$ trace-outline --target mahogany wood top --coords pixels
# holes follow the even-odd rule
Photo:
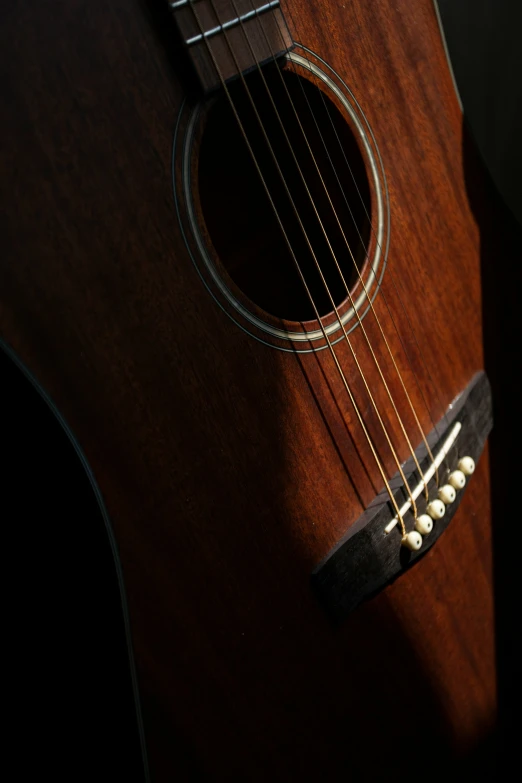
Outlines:
[[[347,773],[354,780],[417,779],[428,758],[441,767],[469,751],[496,721],[488,449],[450,526],[422,562],[333,630],[311,592],[309,574],[380,490],[382,482],[328,353],[295,356],[260,344],[236,327],[209,297],[187,253],[174,208],[171,169],[174,126],[187,86],[185,64],[168,7],[154,0],[57,0],[50,15],[48,4],[13,3],[4,11],[0,34],[3,134],[1,190],[4,248],[0,264],[0,333],[52,397],[81,444],[104,496],[119,547],[125,580],[153,780],[333,780]],[[317,2],[291,0],[281,3],[292,37],[320,54],[348,82],[368,117],[381,152],[388,182],[392,221],[388,268],[381,285],[408,350],[409,364],[380,294],[374,303],[426,432],[483,365],[479,231],[469,204],[463,169],[462,118],[431,1]],[[336,349],[390,475],[396,471],[346,344]],[[358,328],[352,336],[401,459],[409,456]],[[403,394],[371,314],[364,322],[396,399]],[[431,412],[426,409],[410,368],[415,368]],[[412,736],[416,737],[406,763],[402,749]],[[226,180],[215,197],[227,199]],[[406,427],[414,425],[402,400]]]

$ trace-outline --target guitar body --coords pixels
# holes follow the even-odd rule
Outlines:
[[[81,445],[102,493],[118,546],[127,598],[151,779],[284,781],[349,774],[354,780],[403,779],[468,754],[495,725],[495,690],[488,463],[485,451],[450,526],[420,562],[333,627],[310,588],[310,574],[362,514],[384,484],[328,350],[299,353],[278,350],[241,329],[208,292],[191,257],[175,207],[172,174],[173,136],[188,89],[164,6],[139,0],[77,1],[45,6],[14,3],[3,14],[4,129],[3,202],[7,207],[7,249],[0,266],[0,334],[52,398]],[[284,4],[291,34],[328,63],[356,95],[379,146],[387,181],[391,227],[387,265],[374,305],[416,407],[426,433],[483,367],[479,232],[469,205],[462,160],[462,121],[432,2],[288,2]],[[334,347],[391,477],[396,471],[346,340]],[[349,335],[403,462],[409,455],[359,326]],[[363,322],[411,432],[415,432],[399,381],[371,312]],[[220,201],[230,185],[225,179],[214,192]],[[245,256],[253,250],[237,229]]]

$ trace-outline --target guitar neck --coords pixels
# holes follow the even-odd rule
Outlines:
[[[247,71],[258,64],[284,55],[292,46],[292,39],[278,0],[270,0],[263,2],[256,0],[172,0],[169,5],[203,89],[205,93],[219,86],[222,82]]]

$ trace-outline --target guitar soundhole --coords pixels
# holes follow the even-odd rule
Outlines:
[[[220,95],[209,110],[201,140],[198,171],[199,198],[206,227],[221,263],[243,294],[265,312],[288,321],[306,321],[315,319],[315,312],[298,273],[289,244],[299,264],[320,315],[325,316],[333,310],[332,299],[337,307],[347,300],[347,287],[352,288],[359,279],[352,255],[359,270],[363,268],[371,235],[371,197],[365,164],[356,140],[345,117],[329,97],[314,84],[287,68],[282,71],[273,65],[264,72],[279,118],[258,72],[251,73],[247,79],[250,92],[281,170],[280,174],[243,84],[238,80],[230,85],[230,92],[274,205],[270,202],[226,96]],[[321,279],[316,262],[324,275],[330,294]],[[345,283],[336,267],[335,259],[340,264]],[[280,228],[278,217],[282,223],[288,242]],[[291,98],[291,102],[281,78],[281,73]],[[302,228],[306,231],[312,252]]]

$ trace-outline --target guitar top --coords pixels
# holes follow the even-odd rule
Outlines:
[[[2,181],[7,251],[0,264],[0,336],[54,402],[84,454],[119,553],[139,697],[142,737],[151,780],[285,781],[350,774],[354,780],[414,779],[429,758],[434,770],[465,755],[496,722],[487,436],[492,426],[490,387],[483,366],[479,232],[469,201],[463,164],[463,123],[432,0],[364,2],[219,0],[62,0],[49,7],[11,3],[2,24],[4,147]]]

